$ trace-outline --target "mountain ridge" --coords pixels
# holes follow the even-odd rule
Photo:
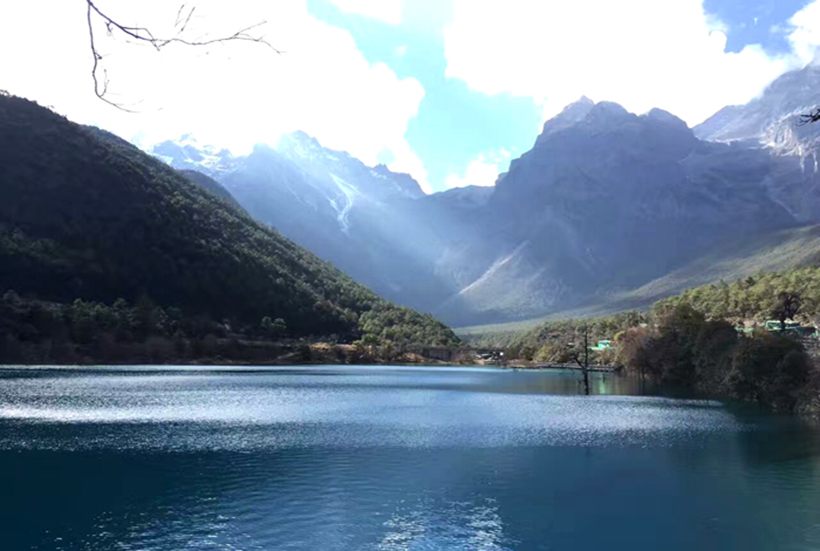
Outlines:
[[[794,148],[769,148],[762,140],[704,140],[704,132],[742,111],[742,107],[728,107],[694,129],[673,114],[657,108],[637,115],[615,103],[582,98],[545,123],[532,148],[514,160],[492,188],[468,188],[425,195],[416,186],[382,166],[368,167],[348,154],[324,149],[318,141],[301,132],[287,138],[284,150],[257,148],[247,158],[234,158],[230,170],[215,170],[214,176],[258,220],[267,223],[393,301],[432,312],[456,326],[528,319],[583,306],[590,298],[635,290],[741,239],[751,242],[774,233],[820,222],[820,187],[805,155],[794,155]],[[213,161],[215,147],[202,157],[219,168],[229,163]],[[780,144],[800,138],[783,134]],[[374,180],[374,173],[391,181]]]
[[[121,298],[135,304],[144,296],[165,306],[183,309],[190,315],[257,326],[264,318],[282,318],[293,336],[337,335],[352,339],[366,332],[389,339],[430,344],[456,342],[449,329],[433,318],[387,302],[325,262],[180,173],[111,134],[75,124],[31,101],[2,95],[0,107],[0,287],[39,299],[66,302],[79,299],[112,303]]]

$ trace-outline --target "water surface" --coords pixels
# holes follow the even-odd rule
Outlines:
[[[75,550],[424,550],[451,549],[520,550],[681,549],[805,550],[820,548],[820,442],[816,428],[803,421],[712,401],[650,396],[631,380],[601,374],[592,379],[595,396],[580,396],[577,373],[441,368],[314,367],[281,369],[147,368],[0,370],[0,509],[2,549]]]

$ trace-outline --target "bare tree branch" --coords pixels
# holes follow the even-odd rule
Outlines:
[[[807,114],[801,114],[800,119],[798,123],[799,126],[820,121],[820,108],[816,108],[811,112]]]
[[[187,26],[191,19],[196,8],[196,6],[193,6],[182,24],[181,28],[179,28],[178,33],[182,33],[186,30]],[[183,9],[185,5],[183,4],[180,9]],[[178,24],[175,26],[179,26]]]
[[[93,0],[86,0],[87,6],[87,20],[90,43],[93,60],[93,65],[91,74],[94,85],[94,92],[98,98],[112,106],[124,111],[134,112],[107,97],[109,82],[107,72],[101,65],[103,57],[99,52],[95,39],[93,25],[95,17],[104,22],[109,36],[114,36],[118,32],[137,42],[148,44],[159,51],[171,44],[179,44],[187,46],[206,46],[229,42],[251,42],[265,45],[277,54],[284,53],[274,47],[262,36],[257,36],[251,32],[266,24],[265,20],[244,28],[230,35],[214,38],[203,37],[191,40],[187,39],[182,36],[189,24],[196,9],[196,5],[187,10],[184,3],[179,7],[174,26],[176,34],[170,37],[157,37],[146,27],[124,25],[104,13],[95,5]]]
[[[95,38],[93,30],[92,17],[92,4],[88,1],[88,8],[87,17],[90,43],[93,59],[93,66],[91,74],[93,79],[95,95],[101,100],[110,105],[126,112],[135,112],[119,104],[110,100],[106,96],[108,89],[108,80],[107,71],[103,68],[103,73],[102,84],[98,76],[98,72],[102,58],[96,47]]]

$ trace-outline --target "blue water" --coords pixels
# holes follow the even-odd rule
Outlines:
[[[602,374],[593,379],[594,396],[579,396],[578,374],[498,371],[486,369],[324,367],[263,370],[188,369],[0,370],[0,549],[75,550],[438,550],[614,550],[804,550],[820,548],[820,434],[816,426],[795,418],[770,415],[751,407],[653,396],[632,381]]]

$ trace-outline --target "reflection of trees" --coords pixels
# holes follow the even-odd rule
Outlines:
[[[667,460],[673,463],[681,480],[690,480],[688,492],[695,496],[711,510],[716,520],[715,529],[735,530],[739,539],[734,543],[738,548],[767,549],[804,548],[809,540],[820,544],[819,533],[810,534],[820,515],[820,431],[816,422],[785,415],[773,415],[752,404],[730,403],[716,411],[731,419],[737,426],[712,429],[706,424],[698,433],[683,438],[665,453]]]
[[[496,380],[489,381],[486,390],[490,392],[543,394],[556,395],[572,395],[583,394],[583,385],[576,371],[554,371],[520,371],[514,374],[505,373]],[[591,372],[589,376],[590,384],[590,394],[597,395],[634,395],[655,394],[658,385],[643,382],[636,377],[632,377],[609,373]]]

